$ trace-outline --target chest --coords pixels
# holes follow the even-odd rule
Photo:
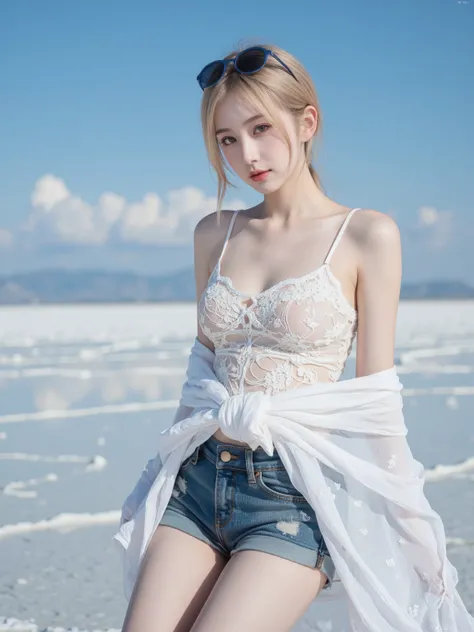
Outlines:
[[[263,291],[251,296],[234,288],[232,280],[214,271],[204,292],[199,301],[198,314],[200,324],[205,334],[216,344],[220,346],[225,342],[236,342],[245,337],[259,338],[262,345],[277,341],[281,348],[293,349],[310,345],[325,345],[336,339],[350,336],[356,321],[356,312],[345,298],[327,266],[322,266],[310,274],[281,281]]]
[[[308,271],[314,272],[318,263],[321,268],[324,262],[324,255],[331,238],[330,230],[318,233],[311,227],[306,234],[301,231],[295,234],[263,235],[259,234],[255,235],[250,231],[242,231],[234,236],[231,244],[226,248],[226,257],[224,266],[216,266],[225,279],[232,279],[232,288],[244,295],[259,297],[268,291],[291,279],[305,279],[308,275]]]

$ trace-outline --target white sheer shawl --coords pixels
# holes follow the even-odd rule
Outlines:
[[[329,589],[320,592],[314,612],[314,630],[322,632],[473,632],[474,624],[457,591],[458,572],[447,558],[445,533],[440,517],[430,506],[423,492],[423,465],[414,459],[406,440],[407,431],[403,416],[402,385],[394,367],[371,375],[330,383],[320,383],[271,396],[256,391],[230,396],[213,372],[214,354],[196,338],[188,362],[186,379],[172,425],[161,433],[157,456],[150,459],[134,489],[123,504],[120,530],[114,536],[124,555],[124,585],[126,597],[130,597],[146,547],[160,521],[169,499],[180,464],[219,427],[230,437],[247,443],[254,449],[260,444],[270,456],[277,450],[294,485],[314,508],[324,538],[337,570],[335,581]]]

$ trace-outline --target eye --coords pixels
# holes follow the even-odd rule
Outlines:
[[[220,143],[220,144],[224,146],[228,146],[236,139],[230,136],[226,136],[226,137],[221,138]],[[262,133],[272,126],[268,124],[258,124],[254,129],[254,131],[260,128],[265,128]],[[228,140],[232,142],[229,143],[225,142]]]
[[[220,144],[224,146],[228,146],[229,144],[225,142],[228,140],[236,140],[232,138],[234,137],[227,137],[229,136],[221,138],[220,143]]]
[[[267,131],[265,130],[271,127],[269,124],[259,124],[261,125],[257,125],[255,129],[261,128],[265,128],[264,132],[265,131]]]

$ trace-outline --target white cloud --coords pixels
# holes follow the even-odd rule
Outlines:
[[[118,220],[122,213],[126,205],[126,199],[114,193],[105,193],[100,196],[98,205],[104,219],[107,223],[111,224]]]
[[[99,198],[97,204],[93,205],[72,194],[63,180],[51,174],[46,174],[37,181],[31,196],[33,210],[22,228],[32,233],[40,233],[48,238],[53,237],[59,241],[69,243],[102,244],[110,240],[119,238],[123,241],[143,243],[189,243],[192,239],[192,232],[197,222],[204,216],[216,209],[217,201],[216,197],[206,197],[202,190],[190,186],[170,191],[166,196],[166,201],[162,200],[158,194],[153,192],[146,193],[141,201],[131,202],[113,192],[105,192]],[[245,207],[244,201],[236,200],[225,207],[232,209]]]
[[[454,212],[450,211],[440,211],[433,207],[429,206],[423,206],[418,209],[418,228],[424,232],[431,247],[438,249],[444,248],[451,243],[455,228]]]
[[[167,233],[172,232],[176,227],[176,223],[177,219],[170,216],[163,215],[163,205],[161,200],[157,194],[153,193],[148,193],[144,197],[142,202],[131,204],[127,207],[120,225],[120,233],[123,239],[130,241],[155,241],[155,237],[159,237],[160,233]]]
[[[38,180],[35,185],[35,188],[31,195],[31,202],[33,206],[41,208],[44,212],[48,212],[54,209],[55,206],[71,197],[71,194],[65,185],[63,181],[50,174],[47,174]]]
[[[99,202],[104,204],[104,209],[100,206],[95,208],[77,196],[73,196],[63,181],[50,173],[37,180],[31,196],[31,201],[34,208],[23,228],[31,232],[40,231],[48,237],[56,237],[60,242],[98,244],[103,243],[107,240],[111,217],[115,220],[116,213],[110,211],[114,209],[115,200],[110,202],[109,194],[105,194],[100,198]]]
[[[142,201],[127,206],[120,224],[120,235],[125,240],[146,243],[185,243],[190,241],[194,227],[200,219],[216,209],[218,200],[214,197],[206,197],[202,191],[194,187],[185,187],[178,190],[173,190],[168,193],[166,204],[156,193],[149,193],[145,195]],[[241,201],[237,200],[225,206],[228,208],[241,208],[246,205]]]

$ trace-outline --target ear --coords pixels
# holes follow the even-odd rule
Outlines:
[[[318,123],[318,113],[315,107],[311,105],[307,105],[305,108],[300,120],[300,139],[302,142],[306,142],[312,138],[315,134],[317,129]]]

